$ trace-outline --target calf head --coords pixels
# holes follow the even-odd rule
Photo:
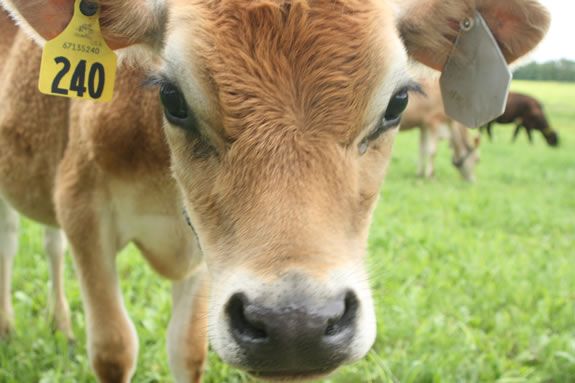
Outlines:
[[[457,34],[458,23],[478,8],[485,14],[509,62],[528,51],[541,39],[548,23],[547,14],[534,0],[497,1],[419,0],[395,2],[380,0],[170,0],[102,0],[104,34],[115,47],[142,44],[160,64],[154,71],[166,115],[165,132],[171,149],[173,173],[181,189],[185,210],[203,251],[212,279],[209,333],[214,350],[227,362],[267,379],[301,379],[319,376],[366,355],[375,339],[375,315],[363,259],[370,220],[391,155],[392,144],[412,83],[407,73],[408,53],[430,66],[441,70]],[[4,4],[42,36],[52,36],[65,25],[70,13],[53,11],[55,6],[71,8],[72,0],[35,0],[36,8],[31,13],[24,0],[4,0]]]
[[[475,170],[480,161],[480,151],[481,137],[479,136],[471,137],[466,127],[458,123],[454,123],[455,127],[451,138],[454,149],[454,154],[452,162],[459,172],[462,178],[466,181],[472,183],[476,180]]]

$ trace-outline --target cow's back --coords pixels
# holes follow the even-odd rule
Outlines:
[[[508,97],[505,113],[496,120],[498,123],[505,124],[513,123],[519,120],[525,119],[528,116],[534,112],[542,113],[542,109],[540,103],[532,97],[523,94],[511,92]]]
[[[425,127],[430,128],[440,123],[444,123],[448,120],[445,114],[438,82],[433,81],[423,82],[423,90],[425,94],[418,94],[420,93],[411,94],[409,104],[402,117],[401,128],[402,131]]]

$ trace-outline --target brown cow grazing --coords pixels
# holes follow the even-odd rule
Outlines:
[[[552,129],[545,115],[542,104],[533,97],[522,94],[510,92],[507,104],[504,114],[481,129],[486,130],[490,139],[494,138],[492,130],[494,123],[505,124],[517,124],[513,136],[514,142],[523,128],[526,131],[530,142],[533,143],[533,131],[538,131],[542,133],[547,143],[552,147],[559,147],[559,138],[557,132]]]
[[[468,128],[448,117],[445,112],[438,82],[419,80],[424,94],[417,94],[413,96],[402,118],[400,131],[408,131],[414,129],[420,129],[420,151],[418,175],[425,178],[430,178],[434,176],[434,160],[439,140],[445,138],[449,140],[453,153],[452,162],[464,179],[469,182],[475,182],[475,168],[480,158],[479,149],[480,141],[479,137],[472,137]]]
[[[376,317],[364,261],[370,221],[391,156],[393,144],[412,84],[408,55],[441,71],[459,32],[455,21],[472,17],[476,8],[483,13],[509,62],[528,52],[542,39],[549,24],[547,11],[535,0],[396,0],[102,0],[102,32],[114,49],[139,44],[138,52],[147,56],[158,91],[138,87],[144,77],[141,69],[120,69],[113,102],[106,104],[72,100],[62,114],[50,111],[60,99],[39,95],[36,86],[38,49],[20,35],[6,59],[10,70],[2,80],[0,105],[6,105],[0,130],[0,192],[22,213],[60,225],[70,242],[85,308],[89,358],[100,382],[129,382],[136,366],[139,341],[123,302],[115,256],[127,243],[134,243],[154,269],[173,282],[173,310],[168,332],[168,355],[175,382],[200,382],[209,341],[223,361],[266,380],[293,380],[318,378],[365,356],[376,338]],[[75,0],[1,0],[28,33],[40,41],[56,36],[70,20]],[[59,145],[46,145],[37,135],[57,135],[69,132],[62,154]],[[29,193],[37,182],[46,192]],[[193,230],[186,226],[183,209]]]

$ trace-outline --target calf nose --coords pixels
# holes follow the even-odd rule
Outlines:
[[[244,294],[239,293],[232,296],[227,305],[227,313],[233,338],[245,356],[248,365],[244,367],[253,373],[265,376],[328,372],[336,368],[349,358],[351,342],[354,338],[359,303],[355,294],[350,291],[321,303],[304,297],[290,297],[273,308],[248,299]]]

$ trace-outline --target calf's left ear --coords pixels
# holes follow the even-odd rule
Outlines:
[[[446,63],[460,29],[460,23],[467,18],[473,18],[475,10],[480,12],[490,28],[507,62],[511,63],[531,51],[543,38],[548,30],[550,23],[550,16],[547,10],[536,0],[406,0],[400,3],[400,11],[398,27],[409,54],[416,60],[434,69],[441,71]]]

